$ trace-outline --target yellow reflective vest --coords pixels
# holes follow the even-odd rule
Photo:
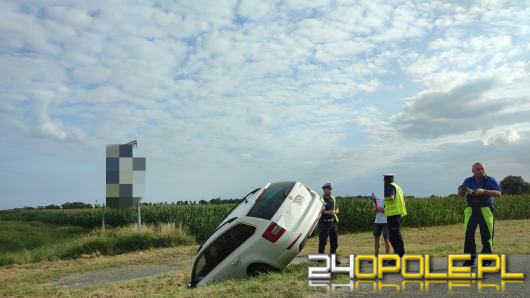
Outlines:
[[[385,196],[385,201],[384,212],[386,216],[392,216],[397,215],[406,216],[407,214],[406,208],[403,191],[402,190],[396,183],[391,183],[395,188],[396,192],[394,198],[395,199],[387,199]]]

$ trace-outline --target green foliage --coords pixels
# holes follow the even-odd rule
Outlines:
[[[83,255],[114,255],[132,251],[141,250],[153,247],[167,247],[194,244],[194,238],[186,233],[182,228],[171,224],[151,225],[143,226],[139,232],[135,225],[103,230],[96,229],[88,233],[82,227],[66,227],[36,222],[0,221],[0,239],[3,240],[1,244],[0,265],[32,263],[46,260],[78,258]]]
[[[82,202],[67,202],[63,204],[62,203],[61,208],[66,209],[78,209],[89,208],[93,208],[91,204],[87,204]]]
[[[530,194],[530,183],[526,182],[521,176],[506,176],[500,183],[501,188],[503,192],[504,193],[512,195],[526,194]]]
[[[43,208],[45,209],[61,209],[61,207],[57,205],[53,204],[49,205],[48,205]]]
[[[87,232],[85,228],[77,226],[65,226],[59,227],[55,225],[39,222],[0,221],[0,255],[5,253],[14,252],[26,249],[26,250],[35,248],[50,243],[67,240],[83,234]]]
[[[407,227],[420,227],[446,225],[463,223],[464,217],[463,212],[467,203],[464,198],[453,196],[447,197],[438,197],[425,199],[415,198],[406,198],[406,205],[408,215],[403,218],[403,225]],[[371,200],[367,198],[339,198],[337,203],[340,210],[340,214],[339,233],[369,231],[373,228],[374,217]],[[523,219],[530,218],[530,196],[503,196],[500,198],[495,199],[495,219]]]
[[[404,226],[415,227],[453,224],[463,222],[463,211],[465,207],[465,199],[457,197],[448,197],[444,198],[430,198],[426,199],[412,198],[406,199],[406,206],[408,215],[402,219]],[[344,198],[340,198],[337,203],[340,210],[340,216],[339,229],[341,233],[346,232],[356,232],[369,231],[373,228],[374,216],[372,201],[367,198],[362,199]],[[529,205],[530,207],[530,201],[527,199]],[[530,217],[529,211],[528,217]]]
[[[130,225],[125,227],[110,229],[97,229],[84,237],[79,239],[72,245],[70,245],[57,256],[63,258],[76,258],[83,254],[93,254],[114,255],[132,251],[141,250],[153,247],[170,247],[179,245],[194,244],[194,238],[183,231],[183,229],[172,224],[162,224],[158,225],[153,225],[143,226],[139,232],[135,225]]]
[[[233,206],[229,204],[224,204],[220,205],[166,205],[142,206],[141,211],[143,223],[148,224],[171,223],[181,226],[199,241],[206,239]],[[103,213],[105,209],[62,209],[60,210],[22,210],[6,211],[0,212],[0,220],[38,221],[60,225],[73,225],[80,226],[90,229],[101,227]],[[126,210],[111,209],[107,209],[105,215],[105,224],[114,227],[123,226],[136,223],[137,217],[137,212],[136,208],[124,209]]]
[[[181,226],[199,241],[205,240],[217,226],[234,204],[208,205],[194,204],[196,205],[155,205],[142,207],[142,221],[149,224],[172,223]],[[463,223],[463,211],[465,207],[465,199],[454,196],[420,199],[422,198],[406,198],[408,215],[402,220],[405,227],[419,227]],[[49,223],[64,225],[76,225],[91,229],[100,226],[103,209],[80,209],[76,210],[21,210],[0,212],[0,219],[5,220],[41,221]],[[371,202],[368,197],[361,197],[337,197],[337,203],[340,210],[339,233],[369,231],[373,228],[374,216]],[[530,218],[530,196],[503,196],[495,200],[496,211],[495,215],[497,219],[521,219]],[[136,223],[136,208],[125,210],[106,210],[106,223],[111,226],[122,226]]]

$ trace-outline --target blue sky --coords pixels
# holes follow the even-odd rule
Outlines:
[[[140,1],[133,4],[120,1],[0,1],[0,196],[0,208],[43,205],[69,201],[102,202],[105,195],[105,145],[138,140],[136,155],[147,157],[147,202],[238,197],[269,181],[298,180],[317,190],[324,182],[334,182],[336,194],[382,193],[382,173],[393,172],[408,195],[452,194],[477,160],[484,161],[490,174],[499,179],[513,173],[530,181],[530,7],[522,1],[244,1]]]

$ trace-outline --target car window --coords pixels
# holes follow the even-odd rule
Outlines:
[[[256,217],[268,220],[270,220],[281,206],[285,199],[296,183],[297,182],[279,182],[270,184],[263,194],[251,209],[247,215],[247,216]]]
[[[196,283],[201,280],[245,241],[255,233],[255,227],[244,224],[238,224],[220,236],[205,249],[197,259],[193,272],[193,281]]]

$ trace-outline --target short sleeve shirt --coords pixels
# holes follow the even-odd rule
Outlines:
[[[462,185],[471,189],[474,190],[481,188],[485,190],[494,190],[501,191],[501,189],[495,178],[487,176],[481,181],[477,182],[474,175],[465,179]],[[467,195],[467,206],[472,207],[493,207],[494,203],[493,197],[483,195],[479,196],[473,195]]]
[[[387,218],[384,213],[385,212],[377,212],[375,215],[375,223],[382,224],[386,224],[387,222]],[[378,207],[384,208],[384,199],[379,198],[375,198],[375,199],[377,203]]]

